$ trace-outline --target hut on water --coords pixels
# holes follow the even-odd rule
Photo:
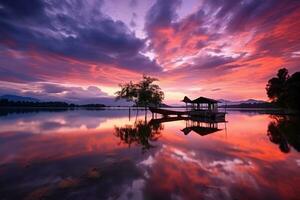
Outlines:
[[[191,104],[192,102],[192,100],[186,96],[185,96],[183,100],[181,101],[184,102],[186,105],[186,109],[188,109],[188,104]]]
[[[162,115],[165,116],[175,115],[179,117],[184,116],[194,117],[198,117],[212,119],[216,120],[217,119],[224,118],[226,113],[227,112],[219,112],[218,109],[218,101],[213,99],[211,99],[204,97],[200,97],[196,99],[192,100],[185,96],[183,100],[182,101],[186,103],[186,111],[178,111],[165,109],[149,107],[150,111],[153,113],[157,113]]]
[[[216,112],[218,111],[218,103],[219,101],[212,99],[204,97],[200,97],[193,100],[192,100],[186,96],[185,96],[183,100],[182,101],[186,103],[186,108],[188,109],[190,108],[192,110],[202,110]]]

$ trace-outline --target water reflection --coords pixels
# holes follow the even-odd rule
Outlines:
[[[13,114],[25,114],[32,113],[49,112],[61,112],[75,110],[74,108],[41,108],[14,108],[10,108],[8,109],[1,107],[0,113],[0,117],[3,116],[7,116]]]
[[[0,199],[134,199],[297,199],[300,195],[299,187],[300,183],[299,169],[300,165],[299,142],[299,123],[298,119],[276,117],[258,114],[248,114],[237,112],[229,112],[227,119],[228,123],[222,123],[185,118],[164,118],[151,120],[150,116],[145,118],[145,113],[140,111],[136,116],[132,110],[132,118],[128,120],[128,110],[114,110],[92,111],[80,110],[79,111],[49,112],[11,114],[0,117]],[[288,155],[277,148],[282,144],[290,149]]]
[[[194,132],[202,136],[217,132],[223,129],[218,129],[218,123],[225,122],[224,119],[217,121],[208,119],[187,117],[165,117],[157,119],[158,118],[153,118],[148,122],[145,116],[145,120],[141,120],[135,121],[133,125],[127,124],[121,127],[115,126],[115,130],[114,135],[119,138],[123,143],[128,144],[129,148],[132,144],[141,145],[143,152],[148,149],[154,147],[153,142],[157,141],[162,135],[162,132],[164,128],[163,123],[181,121],[185,121],[185,127],[181,131],[186,135],[193,131]]]
[[[291,146],[299,152],[300,152],[300,118],[296,116],[272,116],[273,120],[269,123],[268,128],[268,136],[271,142],[272,142],[278,145],[280,150],[285,153],[289,153],[291,150]]]
[[[115,126],[115,130],[114,135],[119,138],[120,138],[121,142],[122,142],[129,145],[129,148],[132,144],[141,145],[143,150],[144,151],[153,147],[155,146],[151,143],[158,140],[162,133],[163,127],[162,125],[158,123],[159,124],[148,123],[147,121],[139,120],[132,125],[127,124],[121,127]]]
[[[194,132],[202,136],[203,136],[220,131],[221,129],[218,128],[218,124],[221,123],[226,123],[225,119],[221,119],[215,120],[203,118],[191,117],[164,117],[159,119],[155,118],[151,119],[150,124],[155,124],[157,125],[168,122],[172,122],[181,121],[181,120],[185,121],[185,126],[181,131],[186,135],[190,133],[190,132]]]

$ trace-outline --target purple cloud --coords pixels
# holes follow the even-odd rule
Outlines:
[[[159,71],[161,66],[151,61],[140,53],[145,47],[145,41],[136,37],[122,21],[115,21],[101,13],[100,9],[102,5],[101,1],[94,5],[87,1],[76,1],[72,3],[57,1],[53,1],[47,2],[36,0],[29,3],[21,0],[17,0],[12,3],[9,1],[4,1],[0,2],[2,8],[0,11],[0,45],[17,51],[28,51],[33,48],[42,53],[59,55],[90,62],[98,62],[104,64],[119,66],[118,67],[135,71],[148,72]],[[15,45],[11,46],[7,45],[4,41],[12,41]],[[127,60],[130,56],[131,62],[124,63],[123,60]],[[30,6],[31,12],[28,11]],[[145,67],[141,66],[145,63]]]

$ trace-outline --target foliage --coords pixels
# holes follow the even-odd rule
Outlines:
[[[268,97],[275,103],[281,107],[295,109],[300,110],[300,104],[297,102],[300,102],[300,72],[296,72],[291,76],[289,76],[288,71],[287,69],[283,68],[278,71],[277,76],[270,79],[267,84],[266,88]]]
[[[136,84],[131,81],[129,83],[121,84],[120,83],[121,90],[116,92],[116,100],[123,99],[134,102],[136,106],[147,106],[154,105],[156,106],[160,104],[164,98],[164,94],[160,87],[156,84],[153,82],[158,81],[158,79],[147,76],[144,75],[141,81],[137,83]]]
[[[286,83],[286,101],[288,106],[295,109],[300,110],[300,76],[300,72],[296,72],[290,77],[289,78]]]

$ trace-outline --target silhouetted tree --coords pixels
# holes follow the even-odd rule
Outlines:
[[[285,91],[286,81],[288,78],[288,70],[285,68],[281,68],[283,69],[278,70],[277,77],[274,77],[269,80],[266,88],[268,97],[274,102],[283,107],[285,107]]]
[[[267,84],[266,88],[268,97],[275,103],[281,107],[288,108],[296,109],[299,110],[300,106],[298,102],[300,102],[300,93],[299,95],[300,87],[300,72],[296,72],[291,76],[289,76],[287,68],[283,68],[278,70],[277,76],[270,79]]]
[[[300,110],[300,72],[297,72],[290,76],[286,82],[286,100],[287,104],[290,108],[294,108],[295,109]]]
[[[155,105],[156,106],[160,104],[164,98],[164,94],[160,87],[156,84],[153,82],[158,81],[158,79],[147,76],[144,75],[142,80],[136,84],[131,81],[129,83],[121,84],[120,83],[121,90],[116,92],[116,100],[122,99],[126,99],[127,101],[131,101],[135,103],[135,105],[140,106],[145,106],[143,107]]]

